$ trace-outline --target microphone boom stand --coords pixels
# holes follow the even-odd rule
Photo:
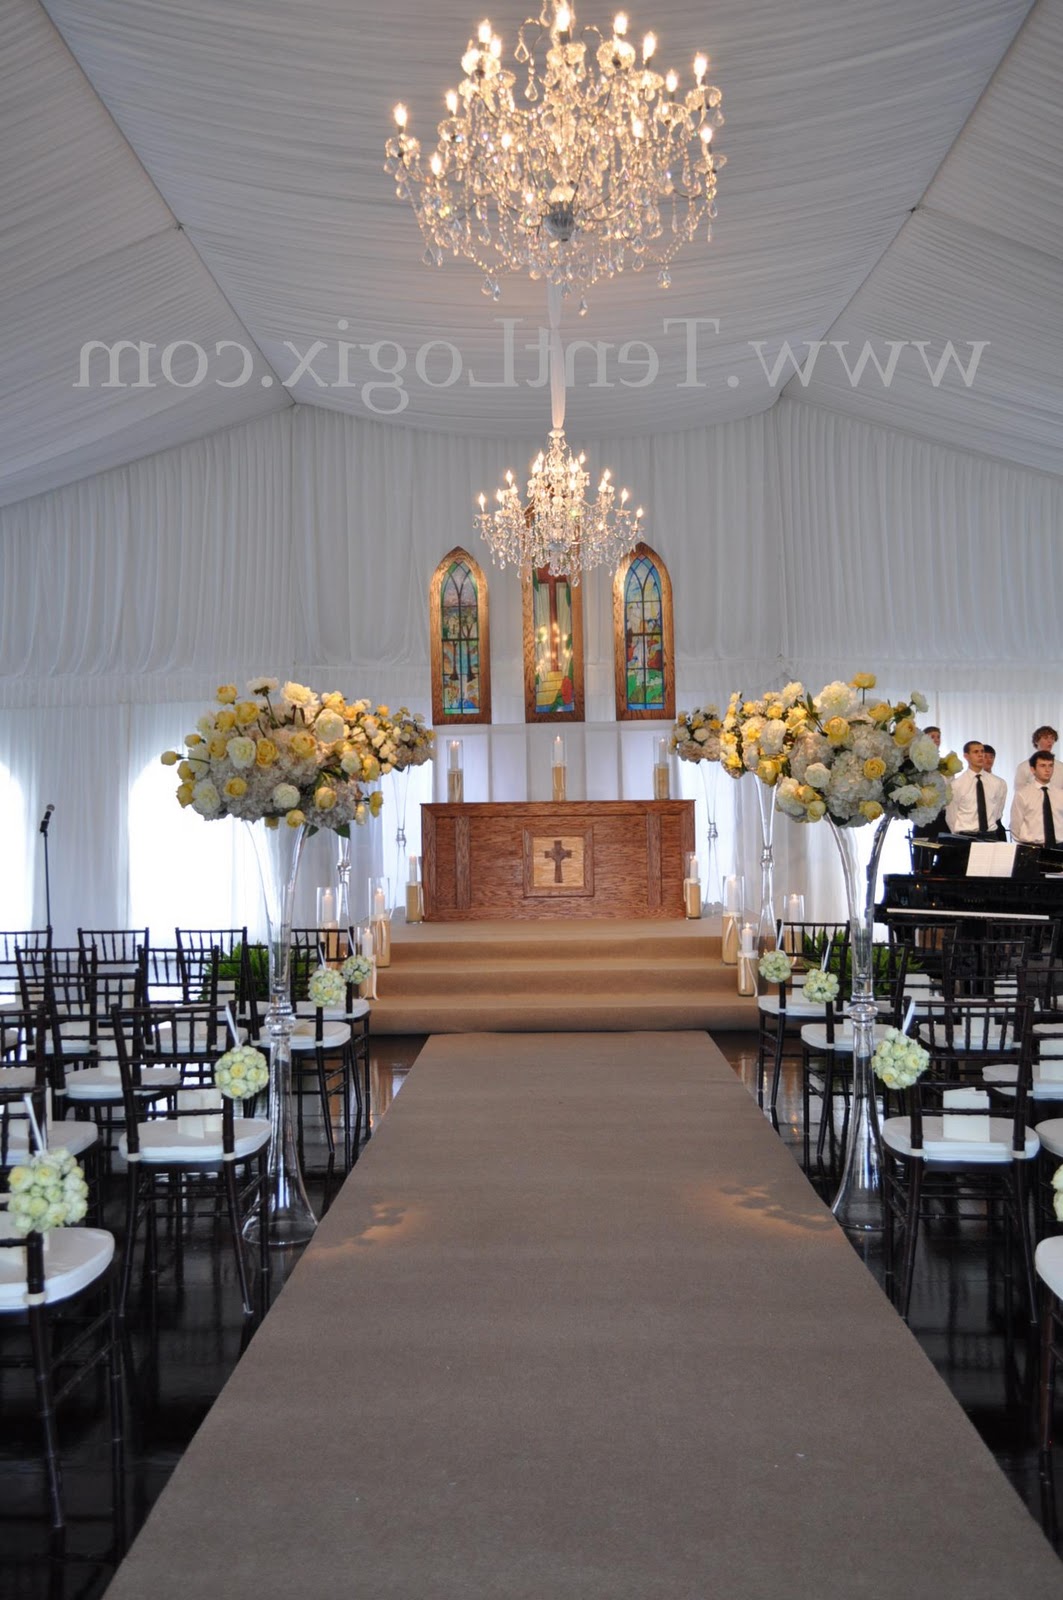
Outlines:
[[[44,864],[46,907],[46,925],[50,944],[52,928],[50,894],[49,841],[49,827],[51,816],[54,810],[54,804],[49,804],[46,809],[39,828],[44,844]]]

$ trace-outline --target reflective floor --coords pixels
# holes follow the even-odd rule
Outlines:
[[[142,1299],[131,1308],[126,1346],[127,1418],[125,1505],[129,1527],[135,1533],[230,1373],[247,1339],[231,1251],[212,1246],[210,1218],[198,1223],[179,1285],[164,1255],[154,1316]],[[1020,1496],[1056,1537],[1052,1520],[1063,1511],[1063,1442],[1053,1451],[1059,1494],[1041,1473],[1036,1445],[1032,1366],[1020,1319],[1014,1339],[987,1270],[987,1252],[978,1227],[959,1240],[931,1237],[920,1253],[911,1325],[925,1352],[966,1410]],[[0,1377],[0,1594],[7,1600],[88,1600],[103,1593],[113,1570],[114,1536],[111,1507],[106,1390],[93,1380],[64,1403],[59,1420],[69,1527],[61,1545],[51,1544],[45,1511],[36,1419],[25,1375],[4,1373]],[[374,1125],[385,1113],[424,1041],[413,1037],[373,1041]],[[323,1170],[326,1149],[322,1128],[307,1124],[308,1191],[319,1214],[326,1208],[343,1177]],[[779,1105],[780,1135],[799,1161],[802,1144],[797,1074],[785,1078]],[[754,1084],[755,1036],[728,1033],[716,1041],[748,1087]],[[297,1258],[297,1252],[279,1251],[273,1257],[275,1294]],[[865,1252],[866,1265],[881,1280],[882,1264],[877,1244]],[[122,1187],[117,1184],[107,1220],[117,1227]],[[0,1325],[4,1352],[12,1348],[10,1331]],[[1063,1441],[1063,1399],[1060,1395],[1058,1432]]]

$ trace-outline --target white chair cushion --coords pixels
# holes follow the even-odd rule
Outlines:
[[[146,1163],[155,1164],[221,1162],[223,1157],[221,1132],[197,1134],[186,1130],[185,1124],[220,1120],[219,1119],[158,1119],[138,1124],[141,1158]],[[268,1120],[236,1117],[234,1128],[234,1148],[237,1156],[246,1157],[256,1153],[268,1143],[271,1127]],[[123,1135],[118,1144],[123,1158],[128,1152],[127,1137]]]
[[[46,1303],[58,1302],[68,1298],[100,1277],[112,1260],[115,1252],[115,1240],[111,1233],[94,1228],[71,1227],[51,1230],[46,1237],[44,1257]],[[24,1311],[26,1296],[26,1257],[23,1248],[0,1248],[0,1312]]]
[[[828,1043],[826,1023],[810,1023],[801,1028],[801,1041],[811,1049],[825,1053],[832,1050],[838,1054],[851,1055],[853,1050],[853,1034],[851,1022],[847,1021],[835,1027],[835,1037],[832,1043]],[[874,1028],[874,1041],[876,1045],[886,1037],[888,1024],[876,1024]]]
[[[1024,1151],[1020,1156],[1012,1150],[1013,1123],[1007,1118],[990,1118],[990,1138],[988,1142],[944,1138],[942,1116],[923,1116],[923,1152],[912,1152],[910,1120],[906,1115],[886,1119],[882,1127],[883,1142],[898,1155],[927,1161],[966,1162],[973,1164],[1006,1164],[1015,1159],[1032,1160],[1041,1146],[1037,1131],[1026,1128],[1024,1138]]]
[[[1063,1299],[1063,1234],[1046,1238],[1039,1242],[1036,1248],[1034,1262],[1037,1274],[1057,1299]]]
[[[315,1038],[315,1022],[310,1018],[300,1018],[295,1024],[290,1039],[290,1047],[293,1054],[315,1051],[319,1046]],[[350,1041],[350,1029],[346,1022],[324,1022],[320,1048],[334,1052],[344,1047]],[[259,1049],[269,1051],[271,1041],[267,1032],[256,1042]]]
[[[82,1121],[63,1121],[55,1122],[49,1119],[46,1125],[46,1136],[48,1147],[52,1149],[64,1149],[76,1157],[91,1149],[98,1141],[100,1131],[95,1123]],[[23,1120],[11,1124],[8,1146],[8,1165],[15,1165],[24,1160],[29,1153],[28,1126]]]
[[[1014,1097],[1018,1069],[1015,1065],[1001,1064],[984,1067],[982,1071],[983,1081],[1002,1095]],[[1063,1080],[1043,1077],[1038,1063],[1033,1063],[1030,1099],[1048,1101],[1063,1100]]]
[[[1043,1148],[1050,1154],[1057,1157],[1063,1157],[1063,1118],[1056,1118],[1037,1123],[1037,1132]]]
[[[349,1011],[345,1005],[322,1008],[323,1016],[326,1020],[341,1020],[350,1021],[359,1019],[369,1013],[370,1006],[367,1001],[355,998]],[[314,1017],[316,1009],[311,1001],[301,1001],[296,1004],[295,1010],[298,1017]]]
[[[36,1070],[31,1066],[7,1066],[0,1068],[0,1087],[6,1090],[32,1090],[36,1081]]]
[[[70,1101],[122,1101],[122,1091],[119,1067],[115,1064],[78,1071],[70,1074],[65,1083],[64,1097]],[[181,1068],[150,1067],[141,1070],[141,1092],[145,1095],[160,1094],[176,1089],[181,1083]]]
[[[802,999],[795,999],[792,994],[787,997],[785,1016],[787,1022],[825,1017],[825,1004],[806,1001]],[[776,993],[758,996],[758,1011],[767,1016],[779,1017],[779,999]]]

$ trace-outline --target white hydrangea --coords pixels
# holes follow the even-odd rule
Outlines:
[[[825,687],[815,699],[814,703],[821,720],[826,721],[836,716],[848,718],[858,705],[858,694],[847,684],[836,681]]]
[[[792,975],[792,961],[788,954],[781,950],[773,950],[762,955],[758,964],[759,975],[768,983],[779,984],[788,982]]]
[[[314,1007],[334,1007],[342,1005],[345,1001],[346,983],[341,973],[322,965],[311,975],[308,986],[308,996]]]

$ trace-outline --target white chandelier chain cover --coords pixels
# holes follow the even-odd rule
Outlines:
[[[506,471],[505,486],[496,490],[496,509],[488,511],[484,493],[479,496],[480,511],[474,522],[499,566],[514,565],[529,580],[533,571],[545,569],[578,585],[583,571],[600,565],[615,566],[638,542],[643,509],[628,509],[629,491],[622,488],[618,499],[609,468],[604,469],[594,502],[586,501],[589,476],[582,451],[577,458],[569,449],[564,430],[566,394],[563,352],[560,333],[562,299],[559,288],[551,283],[547,290],[550,329],[549,358],[552,426],[548,448],[534,459],[524,496],[511,470]]]
[[[445,95],[447,114],[438,125],[438,143],[428,157],[407,127],[407,107],[395,106],[396,133],[387,141],[385,168],[396,181],[397,195],[411,203],[426,242],[425,262],[440,266],[446,253],[471,259],[484,271],[484,293],[499,299],[498,272],[526,272],[568,291],[584,292],[600,278],[654,265],[662,288],[669,286],[669,265],[682,246],[700,234],[708,241],[716,211],[717,173],[726,160],[712,148],[713,135],[723,122],[720,90],[705,81],[710,60],[701,53],[694,59],[694,87],[681,92],[676,71],[655,72],[656,36],[647,32],[638,51],[627,38],[628,18],[619,12],[608,35],[591,26],[577,28],[574,6],[543,0],[541,13],[521,24],[513,58],[526,75],[523,89],[502,63],[502,43],[485,20],[460,61],[465,77]]]

